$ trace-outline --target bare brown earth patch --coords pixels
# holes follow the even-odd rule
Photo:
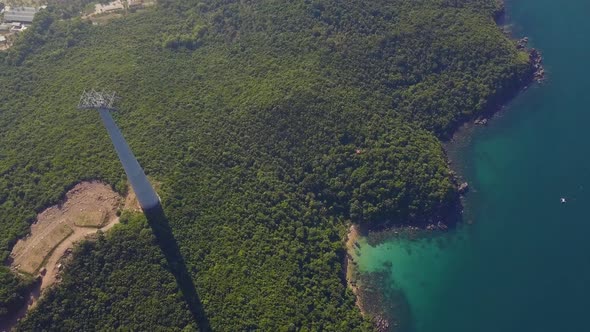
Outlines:
[[[118,222],[117,211],[123,203],[123,198],[104,183],[95,181],[79,183],[67,193],[63,203],[53,206],[38,214],[36,222],[31,226],[31,233],[26,238],[19,240],[12,250],[11,256],[12,260],[11,267],[18,272],[33,275],[39,274],[42,290],[55,283],[59,277],[59,273],[63,265],[63,260],[68,257],[75,243],[94,234],[99,230],[106,231],[112,227]]]
[[[4,326],[0,326],[1,331],[10,330],[36,303],[43,291],[60,280],[63,267],[72,257],[72,251],[76,243],[85,240],[91,240],[96,237],[98,231],[106,232],[119,222],[118,210],[142,211],[140,207],[135,194],[129,185],[127,197],[123,198],[108,185],[98,181],[86,181],[78,184],[65,194],[65,199],[59,204],[51,207],[38,214],[36,222],[31,225],[31,233],[26,237],[18,241],[11,253],[11,267],[15,272],[38,277],[38,282],[32,290],[27,304]]]
[[[125,197],[124,204],[124,209],[127,210],[135,212],[141,212],[142,210],[137,199],[137,197],[135,193],[131,187],[129,185],[128,189],[129,188],[127,196]],[[154,185],[154,181],[151,181],[153,186]]]

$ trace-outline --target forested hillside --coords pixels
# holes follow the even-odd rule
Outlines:
[[[40,326],[53,330],[85,331],[109,330],[128,327],[143,331],[164,329],[179,330],[185,327],[189,330],[196,330],[196,323],[191,321],[191,317],[174,280],[162,262],[164,258],[158,247],[154,245],[154,238],[142,217],[124,215],[122,221],[125,227],[115,229],[106,237],[102,234],[96,242],[87,242],[76,249],[76,259],[70,264],[61,286],[47,296],[44,309],[33,311],[30,318],[19,328],[30,331],[41,330]],[[68,294],[74,289],[82,290],[83,294]],[[139,300],[141,305],[135,302]]]
[[[256,1],[209,0],[200,2],[167,0],[147,12],[130,15],[100,27],[75,19],[62,21],[63,13],[53,7],[39,14],[33,27],[6,53],[0,53],[0,244],[5,260],[15,240],[25,234],[37,211],[58,201],[66,190],[82,179],[101,179],[124,191],[125,176],[96,113],[75,108],[82,90],[95,87],[115,90],[122,97],[115,118],[149,176],[161,183],[162,205],[213,330],[362,330],[371,328],[361,317],[342,276],[343,238],[349,220],[372,227],[441,220],[457,202],[457,190],[439,140],[449,135],[460,123],[505,99],[527,80],[530,73],[529,54],[518,50],[493,22],[500,9],[494,0]],[[75,331],[97,326],[124,326],[132,330],[143,330],[150,314],[158,311],[160,327],[195,328],[173,284],[166,261],[160,260],[149,230],[135,219],[97,243],[83,245],[66,273],[63,284],[44,298],[20,328]],[[1,284],[0,295],[13,292]]]

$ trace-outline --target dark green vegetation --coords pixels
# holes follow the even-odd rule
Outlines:
[[[22,306],[26,301],[29,288],[32,284],[34,280],[20,278],[10,272],[9,268],[0,267],[0,319],[7,317],[13,310]]]
[[[97,242],[85,242],[75,250],[76,259],[68,266],[68,272],[64,277],[61,287],[52,288],[46,296],[43,310],[34,310],[27,321],[20,326],[22,330],[37,331],[49,327],[53,330],[83,331],[116,329],[123,327],[130,327],[143,331],[166,328],[180,331],[185,325],[189,331],[195,329],[186,305],[178,291],[176,282],[169,272],[163,256],[158,247],[154,245],[155,240],[145,220],[141,215],[137,216],[123,215],[122,220],[126,227],[116,227],[108,236],[99,235]],[[141,298],[141,306],[134,302]]]
[[[94,9],[94,5],[97,3],[106,4],[112,1],[109,0],[46,0],[49,8],[55,16],[59,18],[66,19],[72,18],[78,16],[83,13],[89,8]]]
[[[125,178],[96,113],[75,110],[81,89],[96,87],[114,89],[124,98],[115,117],[147,174],[163,183],[160,194],[170,224],[211,325],[215,330],[276,329],[348,330],[369,328],[359,315],[342,276],[342,239],[349,220],[369,225],[409,223],[437,218],[455,204],[457,193],[438,137],[447,137],[458,124],[509,96],[529,75],[528,57],[500,32],[492,18],[498,10],[493,1],[270,1],[224,1],[188,2],[162,1],[154,11],[126,17],[103,27],[93,27],[78,20],[60,21],[58,12],[41,14],[35,25],[0,61],[0,230],[4,259],[14,240],[25,233],[36,212],[58,200],[68,187],[83,179],[100,178],[123,190]],[[153,262],[154,247],[143,230],[126,226],[97,244],[85,244],[68,270],[65,284],[44,299],[22,327],[43,326],[47,328],[79,330],[98,319],[140,330],[143,323],[132,319],[167,306],[160,319],[185,327],[188,315],[171,286],[163,290],[171,304],[147,301],[156,298],[153,280],[172,280],[165,274],[166,262]],[[144,287],[120,296],[118,288]],[[128,278],[136,265],[140,279]],[[60,312],[68,313],[69,320],[63,321]],[[90,249],[106,253],[100,257]],[[129,255],[107,254],[126,251]]]

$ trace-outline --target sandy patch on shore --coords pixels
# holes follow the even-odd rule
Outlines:
[[[356,300],[356,305],[360,310],[363,316],[365,316],[366,312],[363,307],[362,300],[359,291],[360,286],[358,282],[356,262],[354,260],[354,255],[357,242],[360,237],[360,233],[355,225],[351,225],[348,232],[347,236],[346,247],[347,251],[346,266],[346,278],[348,286],[352,291],[355,296]]]

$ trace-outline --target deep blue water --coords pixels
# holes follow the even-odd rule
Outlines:
[[[433,332],[590,331],[590,177],[590,4],[589,0],[510,0],[507,4],[508,22],[516,36],[530,36],[530,45],[543,51],[548,77],[546,84],[533,86],[513,100],[486,128],[476,128],[461,134],[461,138],[449,148],[449,153],[459,171],[471,185],[472,190],[465,200],[465,219],[473,222],[443,236],[437,241],[415,241],[392,239],[374,248],[362,242],[362,256],[358,258],[361,272],[380,271],[389,274],[381,291],[387,292],[393,289],[404,295],[409,307],[413,330],[419,332]],[[567,204],[560,204],[560,197],[567,197]]]

